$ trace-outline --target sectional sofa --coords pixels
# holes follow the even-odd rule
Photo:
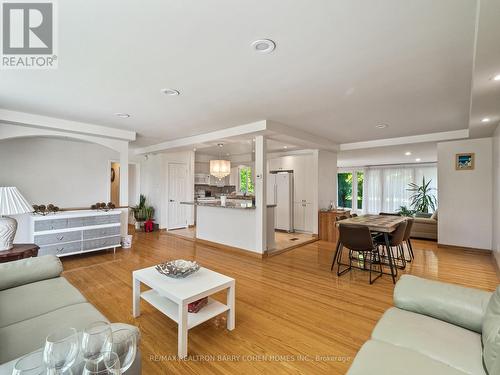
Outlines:
[[[419,278],[414,276],[404,275],[397,283],[394,293],[395,306],[386,311],[372,332],[371,339],[363,345],[348,371],[348,375],[419,375],[424,374],[457,375],[471,374],[478,375],[500,375],[500,286],[492,293]]]
[[[17,358],[43,347],[47,335],[60,327],[67,326],[82,330],[91,323],[97,321],[108,321],[84,296],[61,275],[63,268],[60,260],[55,256],[50,255],[39,257],[31,258],[0,264],[0,375],[10,375],[14,364]],[[131,375],[141,375],[141,360],[139,351],[135,361],[126,374]],[[138,331],[136,327],[119,323],[112,323],[112,330],[127,327]]]

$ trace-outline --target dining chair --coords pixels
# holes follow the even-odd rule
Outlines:
[[[412,227],[414,223],[414,218],[407,218],[406,223],[407,223],[404,236],[403,241],[406,245],[410,258],[405,261],[410,262],[414,259],[414,255],[410,238],[411,234]]]
[[[406,231],[407,224],[405,220],[398,224],[395,231],[390,234],[389,239],[389,249],[386,243],[381,237],[376,237],[376,243],[378,246],[382,246],[386,248],[387,253],[391,252],[391,256],[397,268],[404,269],[406,266],[406,260],[404,255],[403,242]],[[396,265],[396,260],[400,261],[402,265]],[[392,251],[394,247],[396,250],[396,257]]]
[[[332,269],[336,260],[338,265],[337,271],[337,275],[340,276],[348,272],[353,268],[366,269],[366,263],[369,263],[369,283],[371,284],[380,277],[381,277],[383,273],[379,250],[378,246],[373,241],[369,228],[365,226],[355,225],[347,225],[340,223],[339,226],[339,243],[333,260],[331,269]],[[352,253],[354,252],[361,253],[363,257],[363,267],[353,267],[352,262]],[[343,247],[349,248],[349,264],[342,263],[342,257]],[[379,264],[380,273],[373,280],[372,278],[373,264]],[[347,267],[341,271],[340,269],[341,265]]]

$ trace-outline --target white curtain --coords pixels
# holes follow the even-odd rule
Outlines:
[[[428,165],[407,166],[370,167],[365,169],[364,178],[363,201],[363,213],[376,214],[380,212],[395,212],[399,211],[401,206],[407,206],[409,209],[409,200],[412,193],[408,191],[408,184],[412,182],[421,185],[423,176],[427,181],[432,180],[430,185],[433,189],[437,189],[437,169],[436,165]],[[433,190],[433,194],[437,196],[437,190]]]

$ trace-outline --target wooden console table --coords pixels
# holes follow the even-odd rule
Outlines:
[[[3,263],[22,259],[32,257],[37,257],[39,248],[36,244],[14,244],[13,248],[9,250],[0,251],[0,263]]]
[[[336,243],[338,238],[338,230],[335,224],[337,217],[350,215],[350,210],[332,210],[330,211],[319,211],[319,221],[318,219],[319,227],[319,231],[318,236],[320,240]]]

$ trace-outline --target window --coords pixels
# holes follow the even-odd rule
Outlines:
[[[352,208],[352,173],[338,173],[338,206],[341,207]]]
[[[357,178],[357,209],[360,210],[363,208],[363,188],[364,178],[364,174],[365,173],[357,171],[359,172],[356,172]]]
[[[398,212],[402,206],[410,208],[410,198],[412,194],[408,189],[408,183],[415,183],[420,186],[424,177],[426,181],[431,181],[430,186],[432,195],[437,196],[437,167],[432,164],[425,165],[403,166],[370,167],[365,170],[365,184],[364,188],[365,204],[364,212],[372,214],[376,214],[380,212]]]
[[[362,210],[363,206],[363,191],[364,175],[363,171],[352,170],[354,171],[347,171],[338,173],[337,177],[338,179],[338,189],[337,206],[345,208],[350,208],[356,210]],[[353,196],[354,198],[354,208],[353,205]]]
[[[239,183],[240,189],[238,189],[242,192],[249,193],[254,193],[254,186],[252,176],[252,169],[249,167],[240,167],[239,170]]]

